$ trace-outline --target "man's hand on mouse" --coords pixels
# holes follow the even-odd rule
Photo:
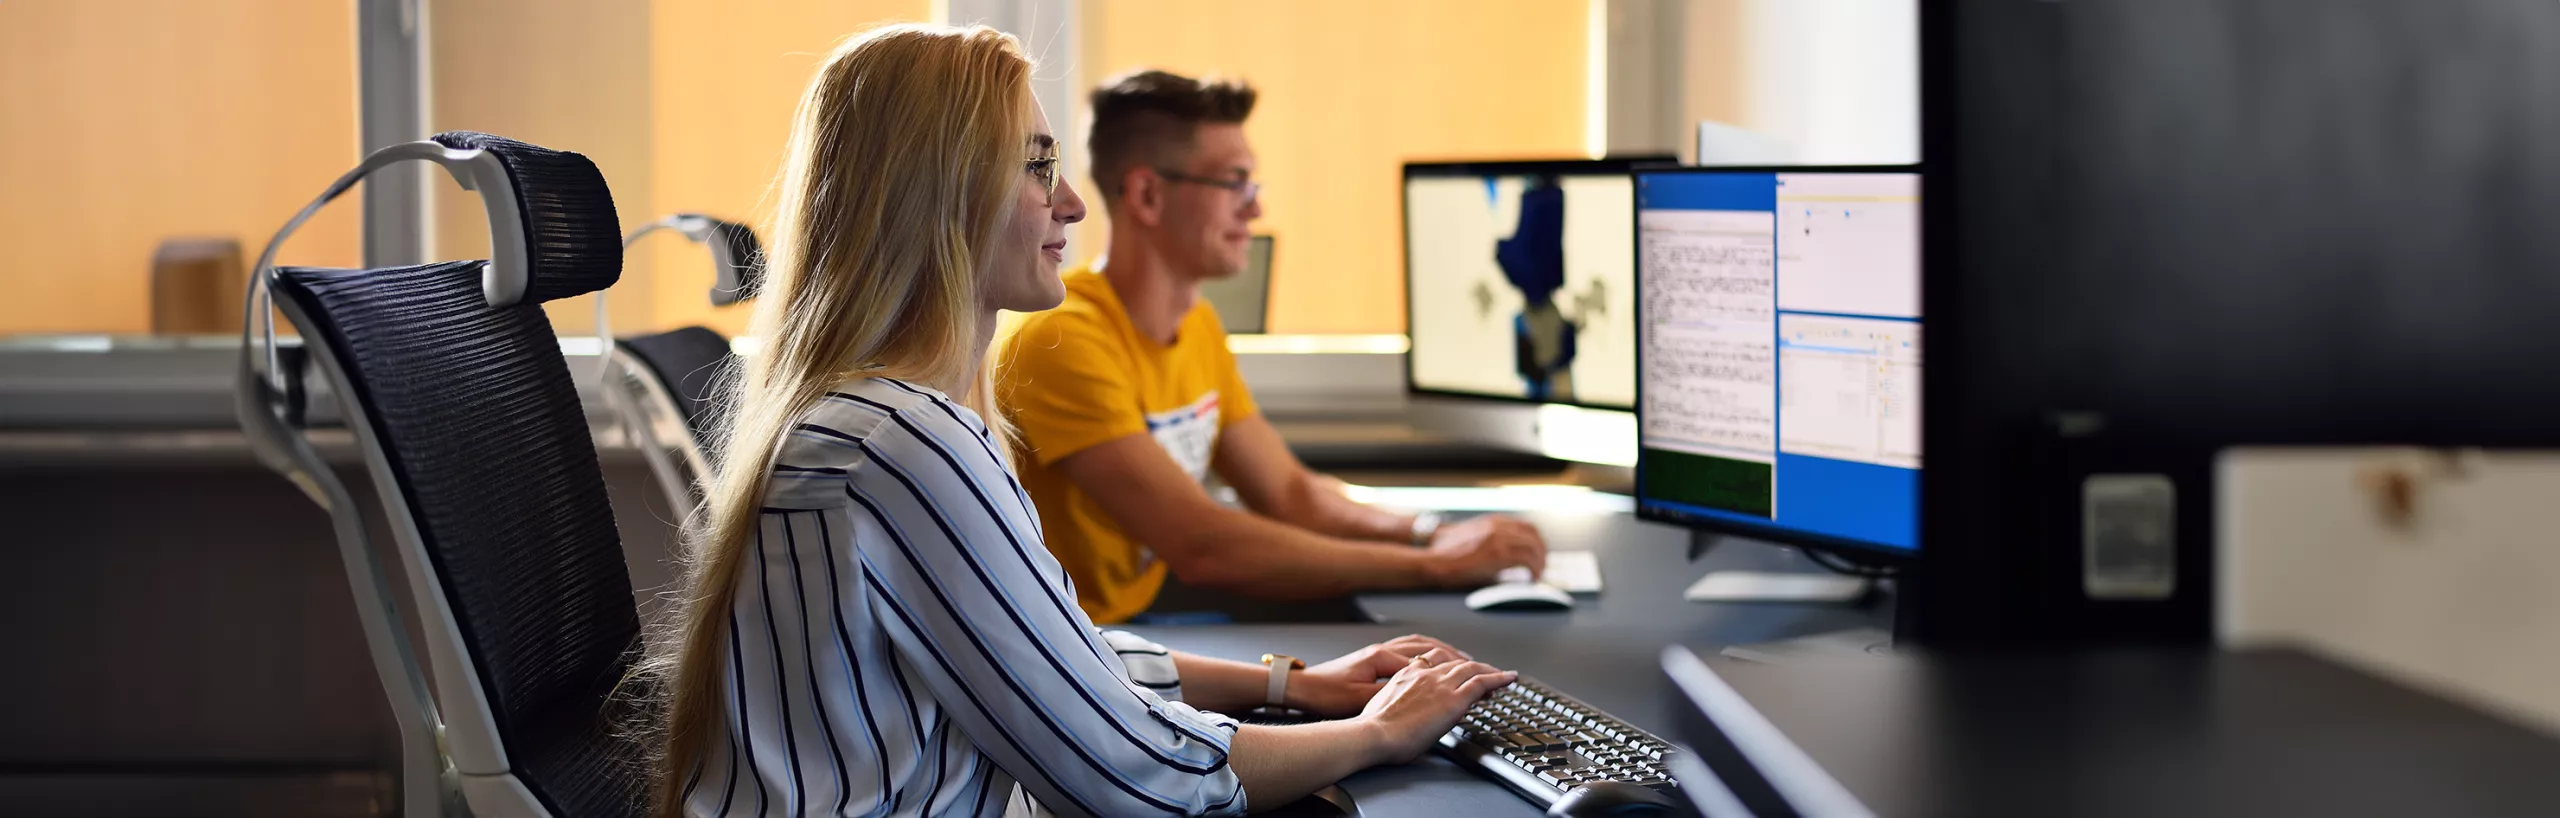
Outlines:
[[[1456,588],[1477,587],[1495,583],[1503,569],[1515,567],[1529,568],[1532,580],[1543,571],[1547,549],[1545,542],[1535,527],[1517,518],[1501,515],[1486,515],[1440,526],[1433,534],[1428,548],[1434,558],[1432,563],[1433,579],[1438,586]]]
[[[1327,718],[1342,718],[1360,714],[1383,685],[1382,681],[1418,661],[1430,664],[1471,660],[1471,656],[1432,637],[1414,634],[1365,647],[1333,660],[1310,666],[1294,675],[1286,693],[1289,707]]]

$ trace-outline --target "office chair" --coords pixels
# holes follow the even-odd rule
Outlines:
[[[616,216],[604,178],[585,157],[480,133],[456,132],[376,151],[287,223],[264,250],[252,272],[236,398],[244,432],[258,456],[330,512],[371,654],[400,727],[402,812],[409,815],[634,816],[644,808],[644,775],[619,735],[627,714],[616,690],[637,657],[640,631],[630,583],[590,431],[542,303],[606,288],[620,276],[621,254]],[[484,199],[493,257],[364,270],[274,267],[276,248],[320,208],[374,169],[410,160],[433,161]],[[361,511],[303,432],[305,359],[339,404],[373,483],[409,588],[404,607],[366,534]],[[300,334],[300,347],[277,347],[269,301]],[[407,633],[422,632],[433,697]]]
[[[700,480],[708,476],[718,393],[733,361],[729,340],[703,326],[688,326],[665,332],[615,340],[608,350],[607,401],[668,498],[669,508],[680,515],[697,505]],[[674,231],[695,243],[707,244],[714,262],[715,281],[709,295],[713,306],[726,306],[750,298],[761,280],[762,245],[749,227],[699,214],[678,213],[636,229],[622,240],[626,250],[642,238],[661,229]],[[686,431],[682,440],[661,441],[658,430],[677,424]]]

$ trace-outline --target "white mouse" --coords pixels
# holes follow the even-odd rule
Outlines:
[[[1548,611],[1569,609],[1574,605],[1571,596],[1562,590],[1537,582],[1505,582],[1479,589],[1467,595],[1464,601],[1470,609],[1478,611]]]

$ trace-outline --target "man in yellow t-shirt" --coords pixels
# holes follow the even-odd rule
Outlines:
[[[1338,598],[1365,590],[1481,587],[1507,567],[1543,568],[1545,545],[1534,528],[1512,517],[1486,516],[1439,526],[1436,515],[1409,516],[1359,505],[1298,461],[1255,407],[1213,309],[1197,295],[1200,282],[1240,273],[1259,206],[1254,160],[1242,128],[1256,94],[1240,82],[1201,82],[1157,70],[1116,77],[1094,91],[1089,147],[1096,186],[1108,207],[1111,231],[1104,258],[1065,273],[1067,300],[1057,309],[1027,317],[997,348],[997,399],[1022,434],[1016,465],[1041,517],[1047,543],[1073,581],[1078,600],[1097,622],[1120,622],[1145,612],[1245,611],[1236,598],[1284,603]],[[1203,482],[1213,470],[1247,508],[1232,509],[1209,498]]]

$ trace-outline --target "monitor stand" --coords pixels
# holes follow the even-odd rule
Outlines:
[[[1711,572],[1703,576],[1683,591],[1683,599],[1693,602],[1735,602],[1825,604],[1853,604],[1863,601],[1878,590],[1876,582],[1870,578],[1841,575],[1727,570]]]
[[[1882,579],[1847,575],[1820,570],[1786,572],[1729,570],[1709,572],[1684,591],[1683,598],[1695,602],[1861,605],[1871,602],[1881,591]],[[1728,646],[1721,651],[1724,657],[1775,665],[1895,655],[1891,632],[1874,627],[1860,627],[1768,642]],[[1689,556],[1693,561],[1720,543],[1725,535],[1693,530]]]
[[[1733,659],[1773,665],[1787,665],[1807,662],[1894,656],[1898,654],[1890,633],[1878,628],[1854,628],[1767,642],[1728,646],[1719,653]]]
[[[1869,600],[1878,590],[1876,578],[1847,575],[1818,569],[1814,571],[1767,571],[1725,570],[1708,572],[1683,591],[1683,598],[1691,602],[1722,603],[1860,604]],[[1692,530],[1688,556],[1692,563],[1726,539],[1727,535]]]

